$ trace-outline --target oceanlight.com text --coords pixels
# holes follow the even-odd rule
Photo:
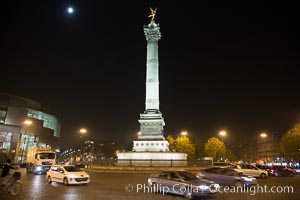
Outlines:
[[[261,185],[257,184],[259,185],[245,186],[247,185],[235,187],[233,186],[221,186],[219,187],[217,192],[222,193],[246,193],[252,195],[254,195],[258,193],[294,193],[294,189],[293,186],[273,186]]]

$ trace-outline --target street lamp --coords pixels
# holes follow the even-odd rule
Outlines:
[[[84,134],[88,132],[87,131],[85,128],[81,128],[79,131],[82,136]]]
[[[25,120],[24,122],[25,126],[26,124],[27,126],[32,124],[32,121],[30,120]]]
[[[265,139],[268,135],[266,133],[261,133],[260,136],[263,140],[263,142],[265,153],[265,159],[267,163],[268,160],[267,154],[266,143]]]
[[[32,121],[30,120],[25,120],[23,123],[25,126],[26,127],[24,133],[22,134],[23,136],[23,143],[22,150],[21,159],[21,163],[23,163],[24,155],[25,148],[26,144],[26,140],[27,136],[26,137],[27,131],[28,125],[29,127],[32,123]]]
[[[225,130],[221,130],[219,133],[220,137],[221,135],[222,143],[224,139],[224,136],[226,136],[226,131]]]
[[[80,155],[80,161],[84,160],[83,159],[83,136],[87,133],[87,129],[83,128],[82,128],[79,130],[81,142],[81,147],[80,152],[81,150]]]
[[[181,134],[183,136],[187,136],[188,132],[187,134],[187,131],[182,131]]]
[[[267,136],[267,134],[266,133],[262,133],[259,135],[263,138],[266,138]]]

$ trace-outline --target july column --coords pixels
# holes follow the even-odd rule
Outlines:
[[[146,95],[145,110],[159,110],[159,75],[158,64],[159,66],[158,59],[158,41],[161,37],[160,29],[158,25],[153,21],[151,21],[148,26],[144,26],[144,31],[147,42],[147,60],[146,67],[147,65],[146,76]]]

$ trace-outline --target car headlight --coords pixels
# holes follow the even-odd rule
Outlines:
[[[253,179],[254,178],[244,177],[240,177],[246,181],[252,181]]]
[[[41,166],[37,166],[36,169],[36,170],[40,171],[42,169]]]
[[[208,190],[209,188],[209,186],[205,185],[200,185],[199,188],[201,190]]]

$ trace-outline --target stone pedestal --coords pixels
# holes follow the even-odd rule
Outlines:
[[[139,140],[137,141],[133,141],[133,149],[131,149],[135,152],[150,152],[148,151],[155,152],[165,152],[169,151],[169,145],[168,141],[164,140]]]
[[[117,154],[118,160],[117,165],[120,166],[187,166],[187,154],[185,153],[169,152],[125,152]]]

